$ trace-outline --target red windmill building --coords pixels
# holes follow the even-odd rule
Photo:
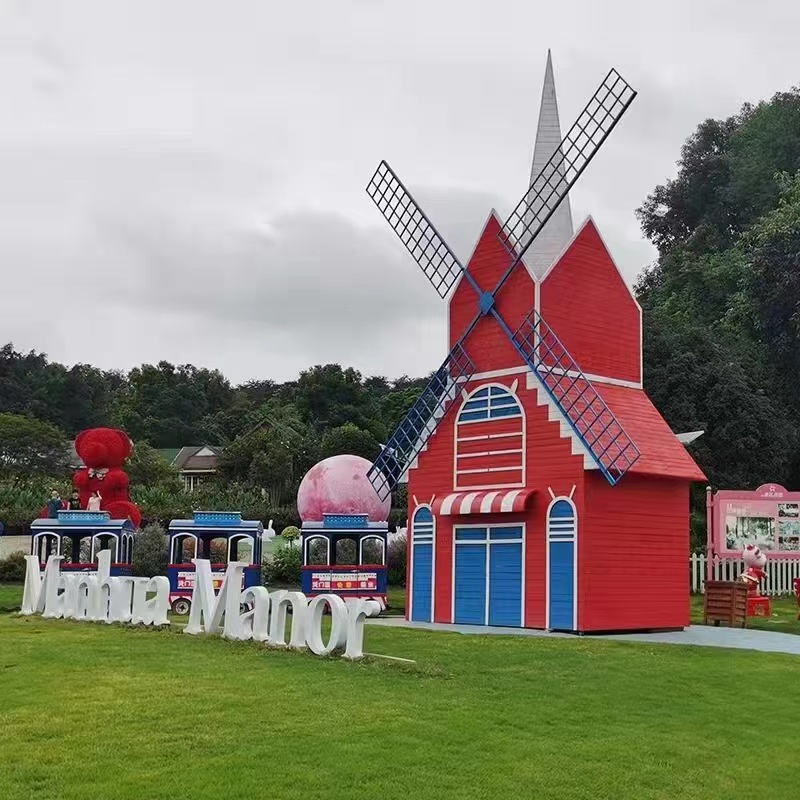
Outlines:
[[[449,307],[450,353],[370,470],[370,481],[383,498],[407,475],[409,502],[408,615],[412,620],[589,631],[677,628],[688,624],[689,487],[706,478],[650,401],[642,387],[642,313],[590,218],[574,233],[567,193],[636,95],[613,69],[563,139],[560,135],[551,62],[548,58],[530,188],[505,222],[492,211],[467,266],[463,267],[388,165],[382,161],[367,191]]]

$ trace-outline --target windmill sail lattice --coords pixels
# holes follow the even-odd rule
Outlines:
[[[570,354],[538,312],[533,310],[513,335],[512,341],[532,369],[549,396],[556,402],[572,428],[593,456],[600,470],[612,485],[618,482],[640,456],[638,449],[592,384],[584,375]]]
[[[389,495],[418,454],[458,394],[458,388],[475,374],[475,368],[463,344],[482,316],[492,315],[608,480],[615,485],[640,455],[638,449],[605,403],[542,317],[534,309],[517,331],[512,331],[497,310],[495,298],[530,246],[636,96],[635,92],[614,69],[611,70],[500,230],[499,237],[514,258],[492,292],[483,291],[457,258],[385,161],[380,164],[366,190],[441,297],[445,297],[463,274],[478,296],[477,314],[369,470],[368,477],[382,499]]]
[[[452,287],[464,272],[464,268],[452,252],[444,240],[385,160],[379,165],[367,187],[367,192],[430,281],[441,298],[446,297]]]
[[[475,371],[475,366],[462,346],[457,344],[434,375],[406,416],[390,438],[368,473],[368,477],[381,499],[385,499],[397,484],[408,466],[419,453],[427,440],[458,395],[460,387],[470,379]]]

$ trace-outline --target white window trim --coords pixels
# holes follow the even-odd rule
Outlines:
[[[508,488],[523,488],[526,484],[527,466],[526,462],[527,454],[526,449],[527,417],[525,409],[517,391],[510,386],[499,382],[491,382],[478,385],[463,398],[455,417],[453,445],[453,491],[477,491]],[[520,433],[506,433],[493,435],[499,438],[521,437],[521,481],[511,483],[494,483],[479,485],[459,485],[459,476],[465,474],[500,472],[513,472],[518,468],[490,468],[479,470],[459,470],[458,465],[459,454],[458,449],[459,443],[463,441],[475,441],[485,437],[459,437],[459,431],[461,426],[487,421],[481,420],[460,422],[459,419],[465,404],[471,400],[477,392],[491,387],[500,388],[514,398],[520,411],[520,418],[522,422],[522,429]],[[507,419],[517,419],[515,415]]]
[[[378,542],[380,546],[382,562],[382,566],[386,566],[386,542],[381,536],[375,535],[368,535],[360,538],[358,549],[358,557],[359,565],[364,564],[363,549],[364,543],[370,540],[374,540]]]
[[[191,538],[194,543],[194,558],[198,558],[199,540],[197,535],[188,531],[177,531],[171,539],[170,550],[170,564],[181,563],[185,562],[175,560],[175,558],[178,554],[175,547],[175,542],[180,539],[187,538]],[[183,549],[183,541],[181,541],[181,556]]]
[[[304,544],[304,556],[303,561],[304,565],[317,567],[326,566],[331,567],[331,541],[328,536],[318,535],[312,535],[305,539]],[[326,565],[311,565],[309,560],[310,558],[310,543],[318,539],[323,540],[326,545]]]

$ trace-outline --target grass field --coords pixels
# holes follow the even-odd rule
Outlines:
[[[159,631],[21,617],[0,613],[0,798],[7,800],[250,798],[374,800],[445,798],[670,798],[797,798],[798,763],[796,743],[800,694],[797,658],[781,655],[592,640],[470,636],[370,627],[365,634],[367,651],[416,659],[415,667],[372,661],[355,664],[298,653],[266,651],[259,645]],[[0,607],[10,602],[11,590],[0,586]]]

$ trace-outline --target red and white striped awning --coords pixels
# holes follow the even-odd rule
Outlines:
[[[477,491],[456,493],[450,494],[440,499],[436,499],[433,504],[433,513],[445,516],[452,516],[505,513],[518,513],[522,512],[528,499],[535,491],[515,488],[514,490]]]

